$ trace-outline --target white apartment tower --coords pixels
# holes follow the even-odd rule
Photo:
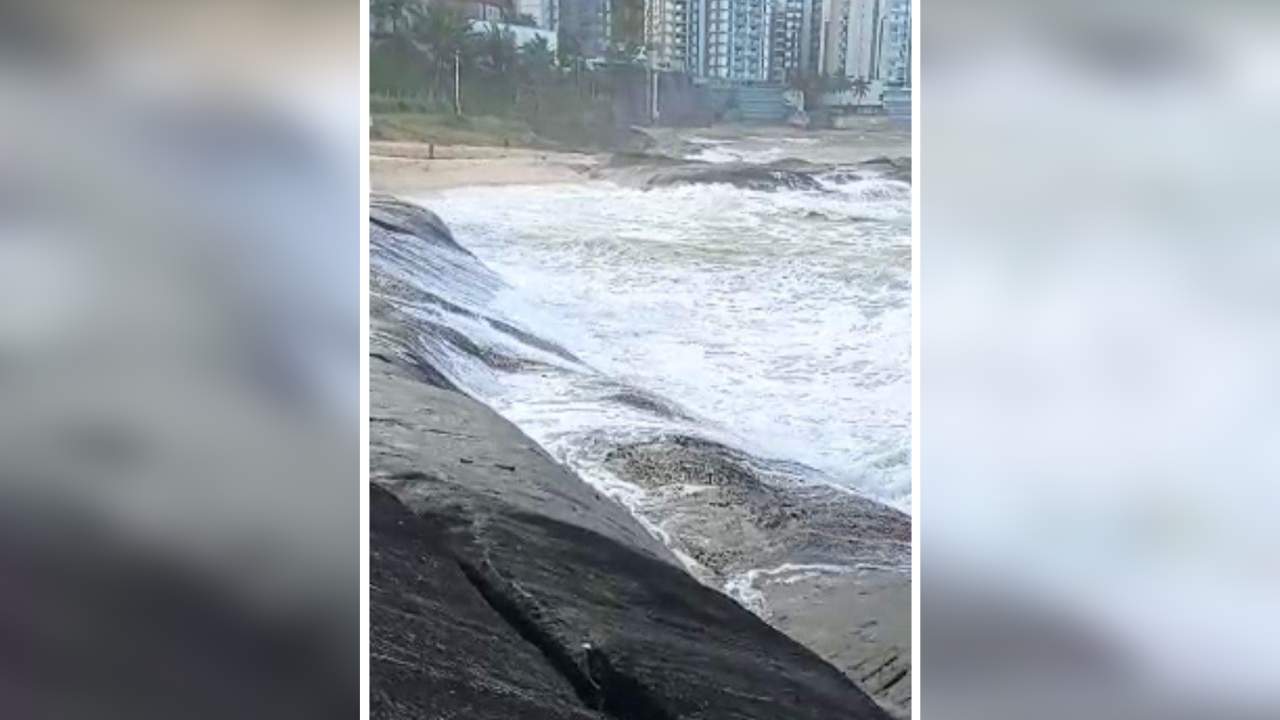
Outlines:
[[[888,84],[899,85],[910,84],[911,12],[910,0],[828,0],[824,13],[826,29],[823,35],[823,73],[851,79],[881,80]]]
[[[645,40],[650,52],[650,58],[656,67],[676,71],[684,71],[688,69],[690,59],[688,49],[691,34],[690,11],[691,0],[647,0],[645,8]]]
[[[885,30],[881,37],[880,50],[880,76],[888,85],[909,86],[911,81],[912,27],[911,4],[909,0],[888,0],[886,12]]]
[[[646,0],[645,25],[645,40],[652,61],[657,67],[686,72],[696,76],[734,81],[765,81],[770,78],[771,58],[771,11],[774,4],[786,0]]]

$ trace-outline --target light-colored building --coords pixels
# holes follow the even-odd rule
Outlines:
[[[496,28],[504,32],[509,32],[513,37],[517,48],[521,47],[540,38],[546,41],[550,51],[554,53],[557,47],[557,33],[540,28],[490,21],[474,20],[469,24],[472,31],[478,33],[487,33]]]
[[[912,29],[911,0],[889,0],[886,15],[887,19],[880,47],[880,75],[887,85],[896,86],[911,86]]]
[[[895,85],[910,84],[911,10],[910,0],[827,0],[824,16],[824,28],[821,73],[831,76],[882,82]]]
[[[589,58],[604,58],[611,42],[612,18],[612,0],[557,0],[557,15],[555,29],[574,41],[583,56]]]
[[[650,51],[650,59],[657,67],[687,72],[697,77],[739,81],[764,81],[769,79],[771,60],[771,13],[773,4],[783,0],[646,0],[645,43]]]
[[[731,20],[731,0],[699,0],[704,20],[699,41],[704,50],[700,67],[695,70],[695,74],[713,78],[730,79],[729,47]]]
[[[800,75],[814,76],[820,74],[820,66],[824,9],[830,0],[772,0],[770,31],[770,48],[769,79],[776,83],[782,83]]]
[[[836,77],[872,79],[876,74],[876,47],[881,5],[882,0],[830,0],[824,55],[824,72]]]
[[[690,0],[647,0],[645,6],[645,43],[650,52],[650,60],[656,67],[676,71],[685,71],[690,61],[688,50],[689,42],[696,25],[691,25],[689,9],[691,4]]]
[[[770,25],[772,20],[770,10],[770,0],[734,0],[730,5],[729,49],[729,76],[732,80],[761,82],[767,80],[769,75],[770,40]]]
[[[516,9],[519,14],[531,16],[539,29],[555,31],[558,23],[559,0],[516,0]]]

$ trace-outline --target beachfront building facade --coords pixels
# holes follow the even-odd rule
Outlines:
[[[686,71],[690,63],[689,50],[689,41],[697,27],[696,19],[690,17],[690,0],[647,0],[645,4],[645,24],[644,31],[645,43],[650,53],[649,58],[654,67],[679,72]]]
[[[910,86],[911,80],[912,33],[911,0],[889,0],[886,12],[885,28],[880,46],[880,65],[881,77],[888,86]]]
[[[911,46],[911,0],[645,0],[644,39],[651,65],[658,68],[727,81],[784,83],[798,76],[825,76],[881,82],[886,85],[909,85]],[[597,4],[603,0],[557,0],[561,3]]]
[[[823,14],[830,0],[772,0],[769,49],[770,55],[768,71],[770,80],[775,83],[782,83],[801,75],[816,75],[820,72]]]
[[[770,79],[772,7],[780,0],[646,0],[645,39],[653,65],[663,69],[686,72],[696,77],[745,82],[760,82]]]
[[[827,75],[852,79],[871,79],[875,77],[877,32],[879,24],[881,0],[831,0],[825,43],[824,68]]]
[[[879,81],[887,85],[905,85],[910,83],[911,30],[911,0],[827,0],[821,74],[853,80]]]
[[[696,77],[729,79],[730,71],[729,43],[732,0],[688,0],[688,9],[684,31],[686,39],[686,54],[685,71]]]
[[[612,0],[554,0],[558,3],[554,29],[560,33],[563,40],[571,40],[583,57],[594,58],[605,57],[611,41],[612,9]]]
[[[771,0],[734,0],[730,5],[729,50],[729,77],[735,80],[751,82],[762,82],[768,79],[769,70],[771,13],[769,12]]]

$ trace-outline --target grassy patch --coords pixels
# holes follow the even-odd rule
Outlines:
[[[468,116],[458,117],[450,113],[403,112],[375,112],[372,116],[371,140],[426,142],[447,145],[466,145],[528,147],[546,148],[553,145],[536,135],[526,122],[520,119],[489,116]]]

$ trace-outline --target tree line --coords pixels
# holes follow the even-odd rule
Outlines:
[[[546,38],[538,37],[521,45],[517,44],[514,33],[499,24],[489,23],[486,30],[475,31],[472,23],[457,7],[442,3],[426,5],[410,0],[372,0],[371,89],[375,95],[410,96],[442,109],[459,110],[455,105],[455,77],[471,80],[475,87],[463,87],[486,111],[500,111],[516,103],[522,90],[531,90],[550,81],[556,73],[556,59]]]

